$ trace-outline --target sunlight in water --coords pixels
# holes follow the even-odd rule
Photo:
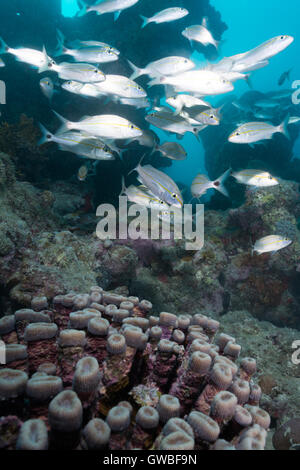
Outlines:
[[[77,0],[62,0],[62,15],[65,17],[73,17],[79,10]]]

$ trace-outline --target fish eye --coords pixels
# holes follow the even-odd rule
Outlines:
[[[197,132],[197,128],[195,128],[192,130],[196,133]]]
[[[210,117],[209,115],[210,119],[214,119],[214,115],[210,115]]]
[[[53,62],[49,62],[48,65],[48,67],[52,67],[54,63]]]
[[[177,194],[176,193],[172,193],[171,197],[174,199],[178,198],[177,197]]]
[[[132,125],[129,127],[132,129],[134,129],[134,126]]]
[[[283,40],[284,38],[284,36],[281,36],[280,39]]]
[[[238,132],[236,132],[235,135],[238,136],[241,134]]]
[[[162,205],[165,203],[163,202],[165,201],[161,200],[158,202]]]
[[[188,63],[188,60],[186,59],[185,58],[184,63]]]
[[[51,135],[49,134],[46,135],[47,139],[51,139]]]

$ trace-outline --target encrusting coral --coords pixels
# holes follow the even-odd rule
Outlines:
[[[232,336],[218,333],[219,322],[201,314],[177,316],[163,311],[159,316],[151,315],[151,303],[94,286],[89,293],[60,295],[48,301],[39,297],[32,300],[32,309],[22,309],[0,320],[0,336],[7,346],[6,364],[0,367],[0,422],[1,448],[12,449],[138,449],[177,450],[264,449],[270,423],[270,415],[259,407],[261,392],[253,378],[256,371],[256,361],[250,358],[238,359],[241,348]]]

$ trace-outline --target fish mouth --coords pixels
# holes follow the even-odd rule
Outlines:
[[[183,201],[182,201],[178,199],[175,199],[177,200],[173,202],[172,205],[173,206],[177,208],[180,208],[180,210],[183,206]]]

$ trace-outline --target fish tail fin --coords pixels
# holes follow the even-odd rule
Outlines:
[[[174,110],[174,114],[175,116],[179,115],[182,111],[183,107],[181,104],[179,107],[178,107]]]
[[[143,21],[143,23],[141,27],[142,28],[143,28],[148,24],[149,20],[147,17],[140,15],[140,17]]]
[[[142,161],[143,163],[144,157],[147,155],[145,154],[144,154],[139,161],[138,165],[129,172],[127,176],[131,174],[135,171],[137,171],[141,166]]]
[[[84,16],[87,12],[88,14],[88,5],[82,0],[77,0],[78,6],[79,4],[80,9],[76,16],[79,17]]]
[[[231,172],[231,168],[230,168],[214,182],[214,186],[216,190],[217,190],[222,194],[227,197],[229,197],[229,194],[227,190],[224,185],[225,180],[227,179]]]
[[[38,69],[38,73],[42,73],[49,70],[49,57],[46,50],[45,46],[43,46],[43,51],[44,61],[44,65],[40,66]]]
[[[122,184],[121,193],[120,191],[119,197],[123,195],[121,194],[124,194],[126,190],[125,178],[122,174]]]
[[[2,54],[8,51],[9,47],[0,36],[0,54]]]
[[[278,132],[282,133],[283,134],[289,139],[290,139],[290,135],[288,129],[288,125],[290,116],[288,114],[284,121],[278,128]]]
[[[61,55],[65,52],[65,48],[66,49],[64,45],[65,41],[65,37],[62,32],[58,29],[56,29],[57,33],[57,37],[58,45],[55,51],[54,56],[57,57]]]
[[[253,89],[253,85],[252,81],[250,77],[250,74],[246,74],[245,76],[245,80],[247,84],[250,89]]]
[[[37,145],[40,146],[44,144],[44,143],[51,142],[53,137],[53,133],[52,135],[40,122],[39,125],[39,126],[42,133],[42,136],[40,140],[39,140]]]
[[[70,121],[69,121],[55,111],[53,110],[54,113],[57,117],[62,123],[61,127],[58,129],[57,134],[61,134],[67,131],[71,127],[70,124],[71,124]]]
[[[134,80],[140,76],[144,74],[144,69],[142,69],[136,66],[130,61],[128,59],[128,62],[133,71],[133,73],[130,77],[131,80]]]

